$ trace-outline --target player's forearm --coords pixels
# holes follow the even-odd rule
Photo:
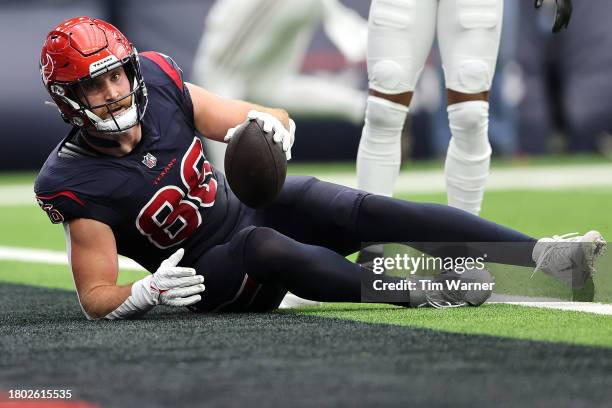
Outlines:
[[[225,98],[207,91],[202,88],[192,84],[185,83],[189,90],[194,108],[194,119],[196,129],[204,136],[209,139],[219,141],[223,141],[228,129],[236,127],[246,120],[249,111],[255,110],[271,114],[279,120],[289,130],[289,116],[285,110],[265,107],[257,104],[237,99]]]
[[[84,311],[89,319],[99,319],[103,318],[111,320],[124,319],[139,316],[160,304],[180,307],[193,305],[201,300],[201,294],[205,288],[203,284],[204,277],[197,274],[194,268],[177,266],[184,255],[184,249],[181,248],[162,262],[156,272],[141,279],[129,285],[120,286],[113,284],[103,283],[84,290],[82,284],[79,290],[79,297]]]
[[[92,288],[83,294],[79,294],[79,299],[84,311],[89,319],[99,319],[103,318],[114,311],[130,297],[132,289],[132,284],[127,285],[101,285]]]

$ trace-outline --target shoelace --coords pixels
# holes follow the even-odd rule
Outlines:
[[[424,307],[428,304],[435,308],[451,308],[462,307],[467,305],[467,302],[462,301],[462,302],[453,303],[448,301],[441,302],[430,299],[427,299],[427,302],[423,304],[418,306],[419,307]]]
[[[581,237],[578,232],[574,232],[572,233],[568,233],[561,235],[553,235],[552,239],[555,241],[559,241],[564,240],[569,242],[573,242],[577,240],[575,239]]]
[[[426,293],[425,297],[426,299],[426,303],[436,308],[449,308],[462,307],[467,305],[467,301],[461,300],[461,297],[457,291],[450,291],[448,289],[438,292],[438,291],[431,293]]]

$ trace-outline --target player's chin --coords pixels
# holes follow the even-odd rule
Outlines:
[[[114,105],[110,106],[110,109],[101,109],[99,114],[95,112],[101,119],[106,120],[113,118],[117,118],[126,113],[132,105],[131,102],[131,96],[125,100],[121,100],[121,102]]]

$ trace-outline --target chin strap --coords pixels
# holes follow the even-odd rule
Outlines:
[[[108,139],[103,138],[91,135],[86,132],[81,132],[81,136],[93,145],[103,148],[116,148],[121,146],[120,143],[114,140]]]

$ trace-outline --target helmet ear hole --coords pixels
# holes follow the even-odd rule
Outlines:
[[[60,96],[65,96],[65,91],[63,87],[59,85],[55,84],[53,84],[50,86],[51,92],[52,92]]]

